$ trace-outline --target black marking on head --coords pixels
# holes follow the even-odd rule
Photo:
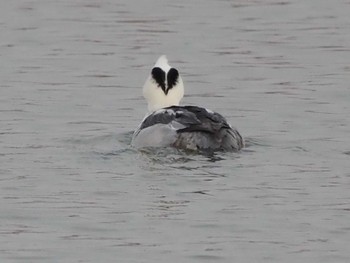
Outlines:
[[[167,94],[169,90],[173,88],[178,82],[179,77],[179,73],[177,69],[173,68],[171,68],[167,74],[167,80],[168,88],[166,92],[166,94]]]
[[[154,67],[152,70],[151,74],[153,79],[154,79],[160,88],[167,94],[165,82],[165,73],[162,69],[158,67]]]

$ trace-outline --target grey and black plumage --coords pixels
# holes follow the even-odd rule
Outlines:
[[[158,60],[144,86],[143,91],[144,95],[148,102],[148,107],[150,112],[144,119],[133,135],[132,145],[138,148],[147,147],[165,147],[170,146],[183,149],[201,151],[239,151],[244,145],[244,141],[242,137],[236,129],[231,127],[223,116],[217,113],[202,107],[194,106],[179,106],[179,103],[183,96],[184,92],[183,83],[178,71],[174,68],[170,67],[165,56],[161,56]]]
[[[239,151],[243,146],[243,139],[237,130],[231,127],[223,116],[218,113],[211,111],[201,107],[193,106],[170,106],[154,112],[149,115],[145,118],[136,132],[136,137],[140,132],[149,130],[153,133],[156,126],[158,131],[163,129],[163,132],[154,134],[159,138],[167,145],[183,149],[205,151]],[[171,134],[171,138],[166,137]]]

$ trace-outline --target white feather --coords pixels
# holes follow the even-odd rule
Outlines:
[[[172,67],[168,64],[168,60],[166,56],[167,55],[163,55],[159,57],[154,66],[154,67],[158,67],[162,69],[167,73],[170,69]]]

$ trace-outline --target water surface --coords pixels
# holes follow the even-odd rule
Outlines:
[[[350,2],[345,0],[325,1],[159,1],[28,1],[2,1],[0,5],[0,222],[0,260],[4,262],[349,262],[350,224],[350,126],[349,122],[350,44]],[[171,64],[179,69],[185,82],[186,94],[183,104],[201,105],[221,113],[246,137],[247,147],[240,153],[218,154],[211,156],[189,154],[174,150],[136,151],[129,146],[131,134],[145,114],[146,104],[142,96],[141,88],[158,55],[167,54]]]

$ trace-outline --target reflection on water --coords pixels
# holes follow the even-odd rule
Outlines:
[[[0,5],[0,58],[0,210],[0,258],[2,262],[98,262],[198,262],[206,261],[240,262],[349,262],[349,154],[349,63],[350,59],[349,6],[348,1],[202,1],[200,5],[193,1],[61,1],[2,1]],[[247,147],[239,153],[196,154],[172,149],[145,149],[138,151],[129,146],[132,133],[144,116],[146,107],[141,88],[155,59],[165,53],[183,76],[186,92],[183,104],[200,105],[222,113],[245,137]]]

